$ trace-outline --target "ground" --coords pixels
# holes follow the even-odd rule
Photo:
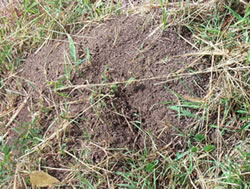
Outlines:
[[[192,118],[186,116],[179,119],[175,111],[169,109],[167,103],[176,104],[179,98],[174,94],[196,98],[202,98],[206,95],[209,75],[205,74],[198,76],[186,76],[182,79],[172,79],[175,73],[182,70],[196,60],[194,57],[181,57],[181,55],[196,51],[184,40],[191,41],[191,34],[186,27],[181,27],[179,31],[185,35],[180,37],[177,26],[171,26],[163,31],[156,21],[150,20],[150,16],[133,15],[113,17],[101,25],[88,26],[79,32],[73,39],[76,46],[77,55],[80,60],[86,57],[86,48],[90,53],[90,60],[78,66],[71,64],[68,39],[63,40],[67,42],[52,42],[35,54],[29,56],[23,65],[23,69],[20,73],[21,82],[29,97],[27,103],[19,113],[16,120],[18,127],[32,121],[34,115],[42,105],[47,111],[38,112],[37,124],[41,125],[44,134],[60,126],[62,120],[52,120],[60,110],[66,114],[62,119],[68,118],[74,120],[66,129],[68,141],[67,148],[74,148],[86,142],[86,137],[99,146],[91,150],[91,160],[95,162],[103,161],[105,157],[105,151],[101,148],[123,148],[135,151],[142,150],[147,145],[159,149],[172,142],[174,143],[168,147],[178,150],[184,150],[184,143],[180,137],[174,137],[178,134],[173,127],[183,132],[192,124]],[[149,137],[146,141],[140,128],[154,137],[154,145]],[[66,88],[54,94],[55,86],[60,85]],[[54,162],[49,166],[55,167]],[[20,105],[26,97],[22,98]],[[81,120],[77,115],[81,114]],[[98,104],[93,104],[98,101]]]
[[[219,121],[224,118],[216,113],[227,109],[221,105],[214,107],[210,98],[213,96],[215,102],[217,97],[220,93],[219,89],[211,86],[222,86],[221,74],[209,70],[216,61],[222,61],[221,55],[212,58],[205,54],[201,56],[201,49],[203,44],[198,41],[190,25],[173,22],[174,18],[170,17],[165,27],[160,7],[155,5],[149,8],[144,6],[145,10],[134,8],[131,14],[115,14],[104,19],[88,23],[81,27],[75,28],[74,32],[68,31],[69,34],[53,38],[26,55],[14,76],[6,80],[5,85],[11,86],[11,90],[6,90],[10,95],[3,99],[4,104],[14,107],[15,112],[6,123],[4,137],[5,144],[12,147],[11,153],[22,162],[18,170],[36,170],[38,165],[62,182],[61,188],[84,187],[96,183],[96,188],[115,188],[124,185],[116,183],[129,182],[123,186],[131,186],[141,187],[140,182],[131,184],[127,177],[136,182],[137,178],[126,176],[130,172],[138,172],[141,166],[147,174],[156,174],[155,169],[162,173],[156,181],[149,176],[145,186],[149,187],[152,179],[156,188],[164,188],[174,182],[177,189],[182,187],[181,182],[167,178],[163,164],[174,166],[179,159],[192,152],[196,153],[199,148],[204,145],[203,150],[211,156],[217,157],[214,148],[219,148],[224,140],[229,145],[235,145],[230,141],[232,134],[240,140],[243,134],[247,138],[249,131],[235,133],[231,131],[231,125],[236,130],[241,129],[243,125],[233,121],[228,121],[236,114],[229,112],[225,120],[229,125],[229,129],[223,130],[223,140],[214,125],[213,119]],[[190,171],[188,183],[193,186],[192,180],[197,180],[201,178],[198,168]],[[197,181],[196,186],[203,188],[216,186],[207,183],[206,187]],[[12,111],[6,105],[1,105],[2,112]],[[131,2],[124,1],[124,7],[128,7]],[[223,171],[219,170],[216,175],[223,175]],[[196,165],[202,170],[207,166]],[[133,5],[137,5],[142,2],[136,1]],[[225,152],[227,148],[223,148],[221,152]],[[247,181],[247,175],[242,177]],[[99,177],[105,177],[101,182]],[[199,156],[193,155],[194,160]],[[219,51],[223,54],[228,51]],[[205,131],[207,134],[199,134]]]

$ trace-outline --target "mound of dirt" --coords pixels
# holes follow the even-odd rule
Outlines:
[[[191,33],[186,27],[171,26],[163,30],[158,21],[149,16],[132,15],[115,17],[101,24],[93,24],[79,31],[73,38],[76,47],[78,60],[83,60],[89,54],[88,60],[79,65],[70,62],[69,45],[67,39],[63,42],[52,42],[43,48],[36,54],[30,55],[23,66],[21,76],[23,80],[23,85],[30,97],[26,105],[17,117],[17,126],[27,122],[31,122],[35,112],[38,117],[37,122],[42,128],[42,134],[47,136],[59,127],[63,119],[73,120],[66,130],[67,147],[73,149],[90,140],[96,146],[92,148],[89,158],[94,162],[99,162],[106,157],[102,148],[108,149],[121,148],[136,151],[142,149],[146,146],[159,149],[173,141],[175,150],[182,149],[185,142],[179,141],[176,129],[183,131],[193,122],[192,118],[183,116],[179,118],[177,112],[168,108],[167,104],[176,104],[178,100],[178,94],[182,96],[201,97],[205,94],[208,79],[208,75],[179,78],[177,72],[194,62],[194,57],[182,57],[181,55],[194,51],[188,41],[192,41]],[[65,88],[57,91],[60,87]]]

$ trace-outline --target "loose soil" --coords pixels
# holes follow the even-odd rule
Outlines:
[[[92,24],[80,30],[77,34],[73,35],[73,39],[76,46],[77,58],[82,61],[87,55],[87,48],[90,53],[90,59],[79,65],[72,64],[67,37],[64,41],[54,41],[43,47],[40,51],[29,56],[24,64],[20,76],[22,85],[29,97],[28,101],[19,113],[12,128],[31,127],[29,123],[34,120],[35,114],[37,119],[34,125],[41,129],[40,134],[47,137],[59,128],[66,121],[72,121],[62,135],[63,141],[58,141],[56,136],[52,141],[50,148],[46,148],[42,162],[43,165],[54,167],[64,167],[75,161],[69,156],[51,156],[56,148],[51,148],[65,143],[67,151],[72,152],[76,149],[85,148],[90,151],[85,158],[94,163],[102,162],[107,157],[107,153],[115,153],[114,149],[134,151],[139,151],[145,149],[158,150],[169,144],[169,149],[178,152],[185,150],[186,142],[176,134],[184,133],[191,127],[194,120],[192,118],[183,116],[179,117],[176,111],[171,110],[168,106],[178,104],[179,99],[177,94],[194,98],[202,98],[206,94],[209,78],[206,74],[195,76],[178,77],[176,73],[183,69],[187,73],[189,69],[184,69],[194,61],[196,57],[180,56],[195,51],[187,41],[192,42],[192,34],[185,26],[171,26],[163,30],[159,25],[160,20],[155,20],[149,15],[114,16],[101,24]],[[51,174],[62,180],[63,175],[51,170]],[[9,134],[9,141],[13,141],[14,134]],[[21,104],[24,99],[18,99],[17,106]],[[54,90],[62,86],[67,87],[62,90]],[[71,70],[69,76],[64,70]],[[192,67],[193,72],[199,68]],[[19,136],[15,135],[17,142]],[[119,166],[113,169],[119,170]]]

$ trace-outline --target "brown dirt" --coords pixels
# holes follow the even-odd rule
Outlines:
[[[142,150],[145,146],[159,149],[173,141],[171,148],[175,151],[184,150],[186,142],[175,134],[177,134],[176,128],[184,133],[193,121],[190,117],[183,117],[179,119],[176,112],[170,109],[163,103],[177,104],[178,100],[171,90],[179,94],[194,97],[204,97],[208,79],[207,75],[192,76],[166,82],[162,84],[157,83],[167,80],[170,73],[174,73],[193,62],[194,58],[181,57],[177,56],[194,51],[186,41],[179,37],[179,33],[189,41],[192,41],[191,34],[187,28],[179,26],[172,26],[164,30],[158,27],[160,21],[155,20],[148,16],[133,15],[126,17],[114,17],[102,24],[94,24],[80,31],[73,39],[76,45],[78,59],[83,59],[86,55],[86,48],[88,48],[91,55],[90,61],[78,66],[74,66],[68,61],[69,51],[67,39],[63,42],[52,42],[43,48],[36,54],[30,55],[23,66],[23,70],[20,76],[24,79],[23,85],[30,97],[26,106],[20,112],[16,120],[15,127],[31,121],[35,113],[38,117],[37,123],[42,129],[42,134],[48,135],[60,125],[64,119],[71,120],[76,118],[74,122],[70,124],[65,134],[66,138],[67,149],[71,151],[90,141],[94,144],[88,157],[92,161],[97,163],[106,158],[105,150],[116,148],[128,149],[132,151]],[[89,87],[83,87],[75,90],[71,88],[55,93],[53,81],[66,86],[89,84],[101,84],[125,81],[134,78],[141,81],[123,84]],[[70,160],[59,157],[56,161],[49,156],[43,158],[44,164],[54,167],[60,167]],[[65,66],[73,66],[69,80],[63,79]],[[61,117],[53,126],[49,128],[55,117]],[[83,114],[82,112],[90,105],[94,106]],[[96,106],[92,104],[100,100]],[[58,144],[54,139],[54,147]],[[40,107],[47,107],[40,111]],[[75,117],[81,113],[82,117]],[[66,97],[62,97],[63,93]],[[64,103],[68,103],[67,107]]]
[[[173,26],[162,32],[160,30],[151,37],[148,37],[156,27],[151,21],[145,22],[145,18],[139,16],[123,17],[111,21],[101,26],[84,31],[84,36],[88,36],[90,40],[86,38],[78,42],[81,49],[88,47],[92,55],[91,65],[84,72],[85,78],[75,77],[74,84],[83,84],[87,79],[89,83],[103,83],[102,75],[107,67],[108,82],[125,81],[132,77],[138,79],[151,78],[161,76],[165,76],[178,70],[189,64],[193,59],[187,60],[183,58],[170,58],[166,61],[166,57],[171,57],[192,51],[192,48],[185,41],[180,39],[177,33],[177,27]],[[162,103],[168,101],[176,101],[176,97],[162,85],[154,85],[158,82],[163,80],[147,80],[144,82],[138,82],[132,85],[125,87],[121,87],[115,95],[114,101],[107,104],[118,104],[127,104],[118,112],[123,115],[122,109],[126,109],[129,114],[130,111],[139,113],[142,121],[141,126],[159,138],[159,145],[161,146],[166,144],[170,141],[172,129],[161,132],[167,127],[166,123],[176,126],[181,126],[182,131],[188,124],[188,119],[178,120],[176,113],[170,110]],[[125,129],[122,133],[119,128],[120,126],[122,131],[127,124],[124,118],[119,118],[123,124],[114,124],[116,118],[111,120],[114,128],[107,127],[120,135],[116,136],[112,131],[102,132],[107,126],[100,124],[105,128],[100,128],[98,123],[94,128],[94,132],[97,133],[99,129],[102,134],[98,135],[98,139],[104,140],[111,137],[123,139],[120,141],[109,142],[108,146],[123,147],[125,142],[130,143],[129,140],[134,141],[130,133],[129,135]],[[178,80],[164,84],[169,88],[182,95],[195,96],[201,97],[199,86],[195,86],[194,81],[198,79],[193,77],[187,79],[182,83]],[[142,147],[144,141],[138,142],[137,140],[136,145]],[[190,41],[190,33],[186,32],[185,35]],[[203,88],[204,81],[198,81]],[[127,116],[131,119],[130,121],[135,119],[131,116]],[[117,31],[117,40],[114,36]],[[125,136],[130,136],[128,140]],[[181,29],[186,31],[186,28]],[[108,113],[104,112],[105,116]]]

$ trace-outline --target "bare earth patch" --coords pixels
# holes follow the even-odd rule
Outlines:
[[[63,141],[59,140],[58,136],[53,138],[50,146],[42,150],[46,152],[42,158],[42,164],[50,167],[63,168],[75,161],[70,155],[60,156],[52,156],[54,150],[63,143],[67,144],[65,148],[68,152],[78,149],[86,148],[87,154],[85,159],[97,164],[105,160],[109,154],[121,150],[140,151],[146,147],[156,150],[166,147],[176,152],[185,150],[186,141],[177,135],[180,131],[184,133],[193,123],[193,118],[182,116],[178,117],[178,113],[167,106],[179,103],[179,95],[183,97],[201,98],[206,95],[208,78],[207,74],[191,76],[178,77],[178,74],[196,60],[192,56],[180,56],[195,51],[187,41],[192,41],[192,34],[187,28],[180,26],[171,26],[163,31],[159,25],[159,21],[153,19],[149,16],[134,15],[114,17],[102,24],[93,24],[81,30],[73,38],[76,47],[78,60],[85,59],[89,50],[90,58],[78,66],[71,62],[68,40],[64,42],[56,41],[42,48],[39,52],[28,57],[20,74],[22,84],[29,96],[28,101],[18,115],[13,127],[17,128],[33,121],[36,115],[35,125],[40,128],[43,136],[48,137],[62,126],[66,120],[70,123],[61,135]],[[62,180],[64,172],[50,171],[51,174]],[[114,171],[119,170],[123,163],[114,166]],[[9,141],[13,141],[14,130],[9,135]],[[18,102],[21,104],[23,99]]]

